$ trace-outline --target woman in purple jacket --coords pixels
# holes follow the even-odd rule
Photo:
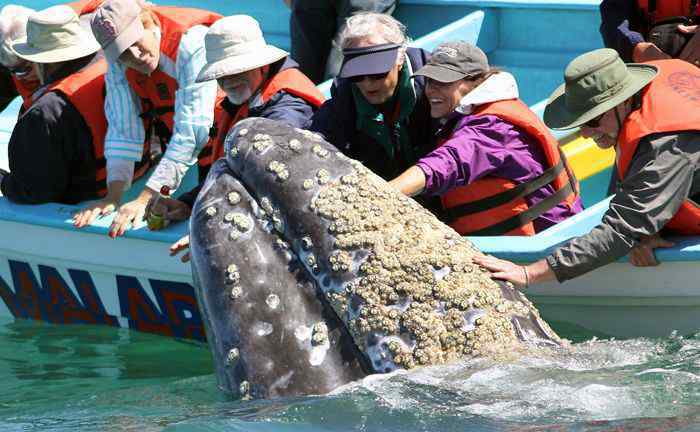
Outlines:
[[[448,42],[436,47],[428,64],[414,74],[427,77],[426,94],[430,102],[431,117],[440,119],[443,126],[437,135],[438,143],[435,149],[390,183],[403,193],[411,196],[421,194],[440,196],[444,212],[443,220],[462,235],[533,235],[583,210],[577,184],[555,140],[541,121],[518,97],[518,90],[513,75],[489,68],[487,57],[479,48],[464,42]]]

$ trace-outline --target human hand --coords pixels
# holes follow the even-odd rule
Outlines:
[[[667,54],[660,50],[657,46],[652,43],[648,42],[640,42],[634,47],[632,55],[634,62],[644,62],[657,60],[670,59],[671,57]]]
[[[102,217],[111,214],[116,209],[118,202],[113,199],[108,197],[94,203],[80,210],[73,215],[73,223],[75,228],[81,228],[92,223],[98,216]]]
[[[679,25],[678,30],[683,33],[688,34],[693,34],[693,36],[687,43],[677,58],[684,60],[697,66],[700,66],[700,26],[696,25],[689,26],[683,25]]]
[[[642,267],[647,266],[655,266],[659,264],[658,260],[655,258],[654,251],[655,248],[662,248],[673,247],[674,243],[661,238],[658,234],[653,234],[655,235],[643,237],[639,244],[630,251],[629,256],[630,263],[633,265]]]
[[[186,235],[170,246],[170,256],[176,256],[179,252],[184,251],[188,251],[182,255],[180,259],[183,263],[189,262],[190,258],[189,243],[189,235]]]
[[[112,238],[116,238],[118,236],[122,236],[129,227],[144,219],[145,211],[148,199],[138,198],[130,202],[124,204],[120,206],[109,229],[108,235]]]
[[[515,286],[521,289],[527,288],[529,284],[529,276],[525,266],[518,265],[512,262],[504,260],[491,256],[482,254],[473,256],[473,262],[485,268],[490,271],[493,278],[500,279],[510,282]]]
[[[171,198],[163,198],[158,199],[156,206],[160,207],[156,210],[161,214],[165,221],[164,227],[173,221],[179,221],[186,220],[191,215],[191,209],[189,205],[179,200]],[[157,197],[153,197],[148,203],[146,207],[145,214],[147,218],[152,210]]]

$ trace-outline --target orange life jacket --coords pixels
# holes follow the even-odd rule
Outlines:
[[[104,142],[107,129],[107,121],[103,109],[105,98],[105,87],[104,76],[107,70],[107,62],[103,59],[99,59],[73,74],[48,86],[46,91],[53,91],[61,93],[80,113],[91,132],[94,156],[96,164],[96,189],[99,196],[105,196],[107,192],[106,175],[106,161],[104,155]],[[139,178],[150,168],[147,162],[140,162],[135,165],[134,178]]]
[[[540,146],[546,159],[545,171],[539,176],[527,182],[518,184],[509,179],[489,176],[475,181],[467,185],[457,187],[444,194],[441,199],[447,218],[446,222],[461,235],[534,235],[535,231],[532,221],[544,213],[562,202],[572,208],[579,194],[579,186],[560,149],[557,141],[538,117],[521,100],[506,100],[482,105],[473,113],[477,115],[493,115],[519,128],[535,139]],[[525,197],[548,184],[552,184],[554,192],[551,196],[529,208]]]
[[[698,0],[637,0],[637,5],[652,26],[655,22],[674,17],[691,17],[700,16],[700,12]]]
[[[278,92],[283,91],[299,97],[316,107],[320,106],[325,100],[324,96],[307,76],[295,68],[288,68],[277,73],[262,86],[261,103],[266,103]],[[222,106],[223,101],[216,104],[214,123],[210,132],[210,140],[199,155],[198,160],[200,168],[207,167],[224,155],[224,143],[229,130],[239,121],[248,117],[248,104],[243,104],[234,115],[229,114]]]
[[[169,142],[173,129],[175,93],[179,86],[176,79],[158,68],[149,76],[129,68],[125,74],[130,86],[140,98],[142,111],[140,115],[143,121],[146,133],[145,148],[150,151],[150,136],[154,133],[158,136],[163,148]],[[168,58],[175,66],[181,38],[187,30],[197,25],[209,26],[222,17],[218,14],[200,9],[159,6],[150,9],[159,21],[161,33],[160,55]]]
[[[76,13],[79,16],[91,13],[95,11],[103,2],[105,0],[79,0],[72,2],[66,4],[73,9]]]
[[[700,68],[681,60],[671,59],[645,63],[659,67],[659,73],[653,81],[642,90],[641,108],[631,113],[625,120],[617,142],[617,168],[620,179],[624,178],[631,163],[640,140],[646,136],[655,133],[692,131],[700,131],[700,100],[697,93],[697,85],[700,81]],[[686,200],[672,219],[664,227],[682,235],[700,235],[700,208],[690,200]]]

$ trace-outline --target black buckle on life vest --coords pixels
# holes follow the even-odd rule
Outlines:
[[[217,137],[219,132],[218,126],[215,122],[210,128],[208,134],[209,138],[215,138]]]
[[[555,180],[564,170],[570,173],[564,158],[560,158],[559,163],[546,170],[539,176],[527,182],[522,183],[512,189],[475,201],[467,203],[445,210],[446,219],[443,221],[448,224],[454,223],[458,219],[473,214],[493,209],[517,199],[523,198]],[[473,232],[466,233],[471,236],[491,236],[502,235],[526,224],[540,216],[563,201],[572,193],[576,192],[576,183],[575,178],[570,177],[570,181],[563,187],[550,196],[522,212],[505,220]]]

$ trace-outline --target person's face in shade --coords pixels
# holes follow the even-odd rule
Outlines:
[[[127,67],[135,70],[144,74],[149,75],[157,69],[160,57],[160,29],[154,26],[152,26],[145,29],[142,37],[119,56],[119,61]]]
[[[394,95],[399,78],[399,73],[403,64],[404,59],[402,55],[396,62],[393,68],[387,74],[368,75],[354,79],[355,84],[368,102],[373,105],[380,105],[388,101]],[[362,48],[389,43],[382,38],[375,36],[368,36],[363,38],[355,39],[352,42],[347,48]]]

